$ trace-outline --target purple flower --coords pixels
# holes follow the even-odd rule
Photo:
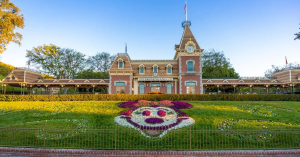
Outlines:
[[[154,124],[159,124],[164,122],[164,120],[160,118],[148,118],[144,121],[147,123]]]
[[[190,103],[179,101],[172,101],[172,105],[173,104],[175,105],[172,107],[179,109],[185,109],[192,108],[192,105]]]
[[[124,108],[135,108],[136,106],[134,105],[138,103],[138,101],[127,101],[129,102],[124,102],[119,105],[119,107]]]

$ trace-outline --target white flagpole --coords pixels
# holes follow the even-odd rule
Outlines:
[[[187,22],[187,0],[186,0],[185,4],[186,2],[186,24]]]

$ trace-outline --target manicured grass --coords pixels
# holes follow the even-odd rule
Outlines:
[[[300,148],[300,134],[299,130],[300,122],[300,102],[274,102],[270,101],[266,102],[254,101],[212,101],[190,102],[194,108],[182,110],[196,121],[193,126],[168,132],[162,139],[156,140],[150,140],[140,135],[137,131],[127,128],[121,127],[117,127],[113,121],[115,117],[127,109],[117,107],[122,102],[107,101],[103,102],[95,101],[85,101],[79,102],[61,101],[57,102],[0,102],[0,127],[2,127],[0,134],[0,145],[5,146],[19,146],[61,148],[119,149],[169,149],[174,150],[191,149],[195,150],[212,149],[262,149],[264,144],[267,149],[278,148]],[[230,119],[239,121],[231,126],[235,133],[229,132],[223,132],[217,129],[219,125]],[[281,132],[272,131],[270,137],[265,140],[253,140],[249,135],[253,136],[271,132],[268,130],[283,129],[294,129],[293,132],[280,130]],[[244,110],[238,108],[245,104],[257,106],[267,106],[265,107],[259,107],[254,113],[249,110]],[[52,135],[58,133],[64,137],[53,137]],[[261,128],[267,126],[267,130]]]

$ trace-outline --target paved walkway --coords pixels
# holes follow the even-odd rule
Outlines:
[[[110,150],[86,150],[64,149],[45,149],[23,148],[12,148],[0,147],[0,157],[9,157],[7,156],[15,157],[59,157],[57,156],[64,157],[94,157],[98,156],[113,157],[166,157],[170,156],[185,157],[187,156],[192,157],[204,156],[225,157],[231,157],[233,156],[238,157],[243,156],[252,157],[265,157],[270,156],[283,157],[296,157],[300,156],[300,150],[279,150],[257,151],[199,151],[124,151],[120,150],[116,151]]]

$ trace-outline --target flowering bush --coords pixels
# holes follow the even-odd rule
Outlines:
[[[127,101],[129,102],[124,102],[119,105],[119,107],[124,108],[135,108],[137,103],[139,102],[137,101]]]
[[[179,101],[172,101],[172,104],[174,104],[174,108],[181,109],[185,109],[192,108],[192,105],[190,103]]]
[[[145,100],[139,100],[137,104],[136,103],[136,107],[150,106],[151,101]]]
[[[162,117],[166,116],[166,112],[162,110],[160,110],[156,113],[161,117]]]
[[[146,110],[147,111],[143,111],[142,114],[142,115],[147,116],[148,116],[152,113],[150,111]]]
[[[170,107],[174,105],[172,102],[173,101],[167,100],[161,100],[163,101],[159,101],[159,106],[166,107]]]
[[[148,118],[144,121],[147,123],[152,124],[159,124],[164,122],[164,120],[160,118]]]

